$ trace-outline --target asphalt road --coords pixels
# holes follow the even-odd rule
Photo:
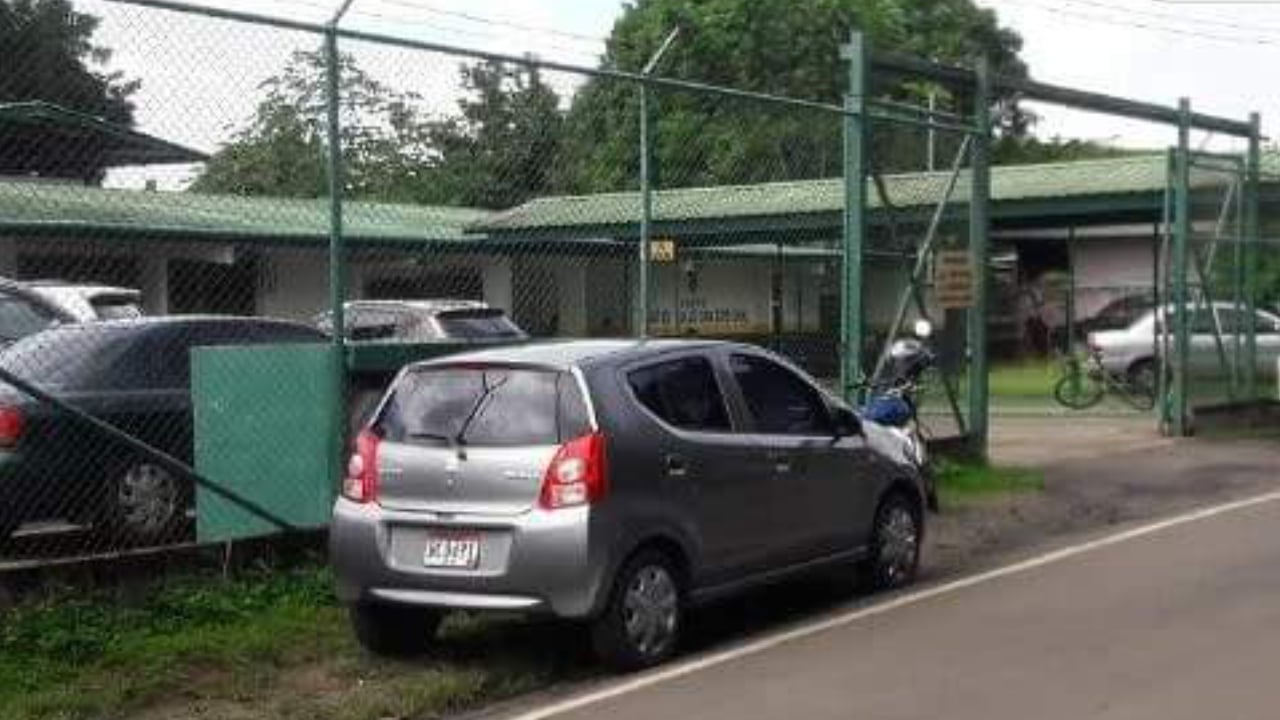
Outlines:
[[[1273,500],[1177,525],[959,587],[839,623],[818,632],[648,684],[644,677],[619,681],[633,690],[548,715],[549,707],[527,711],[522,717],[713,720],[894,720],[1113,719],[1135,720],[1274,719],[1280,714],[1280,503]]]

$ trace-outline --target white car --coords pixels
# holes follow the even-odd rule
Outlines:
[[[1168,305],[1158,318],[1154,308],[1142,313],[1125,328],[1110,330],[1097,330],[1088,335],[1088,347],[1101,355],[1101,363],[1108,372],[1125,375],[1134,381],[1154,384],[1158,354],[1159,324],[1173,308]],[[1228,363],[1236,355],[1234,346],[1239,331],[1239,341],[1243,344],[1245,323],[1250,322],[1248,311],[1227,302],[1215,302],[1210,314],[1208,307],[1190,311],[1188,320],[1191,330],[1189,368],[1192,372],[1209,373],[1220,372],[1222,367],[1214,330],[1216,317]],[[1257,351],[1257,370],[1260,376],[1274,377],[1280,353],[1280,316],[1257,309],[1252,320],[1255,328]]]
[[[141,308],[141,292],[135,289],[103,285],[74,283],[55,280],[36,280],[25,282],[27,288],[73,316],[79,322],[89,322],[99,320],[117,320],[138,318],[143,315]]]

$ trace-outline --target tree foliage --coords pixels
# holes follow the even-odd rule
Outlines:
[[[1022,77],[1027,70],[1018,56],[1022,41],[1015,33],[999,26],[994,13],[964,0],[640,0],[625,8],[608,41],[604,64],[624,70],[639,71],[673,26],[685,31],[661,64],[661,75],[828,103],[841,103],[849,74],[839,51],[853,29],[862,30],[875,48],[964,64],[982,52],[990,58],[997,72]],[[663,186],[751,182],[840,175],[841,127],[834,115],[704,95],[664,90],[652,92],[656,119],[656,158]],[[636,86],[607,80],[590,81],[575,98],[567,123],[571,129],[566,183],[581,191],[624,188],[633,185],[638,171],[638,92]],[[875,165],[885,171],[921,168],[924,158],[923,134],[877,124],[872,145]],[[929,87],[887,80],[871,88],[874,95],[920,102]],[[1007,132],[1025,132],[1026,115],[1010,112]],[[963,107],[966,98],[943,96],[945,106]]]
[[[532,71],[489,61],[460,68],[462,94],[455,114],[431,118],[417,94],[395,91],[364,72],[350,55],[340,57],[341,135],[346,192],[351,198],[504,208],[551,189],[550,174],[561,138],[562,116],[557,95]],[[282,74],[263,82],[264,95],[251,122],[215,154],[193,186],[194,191],[315,198],[327,194],[327,125],[324,59],[319,52],[303,51],[296,53]]]
[[[193,191],[296,197],[319,197],[327,194],[327,129],[325,60],[320,51],[296,51],[282,73],[267,80],[260,86],[264,94],[252,120],[215,153],[192,186]],[[412,94],[394,92],[358,67],[351,55],[339,56],[340,140],[344,162],[346,191],[353,196],[402,200],[412,199],[420,168],[430,155],[423,119]]]
[[[100,23],[97,17],[75,10],[70,0],[0,0],[0,102],[43,101],[131,127],[134,109],[130,100],[140,83],[104,69],[112,55],[111,50],[94,43],[93,37]],[[100,181],[104,172],[103,148],[99,137],[74,137],[34,125],[13,123],[0,130],[0,174],[75,178],[92,182]]]

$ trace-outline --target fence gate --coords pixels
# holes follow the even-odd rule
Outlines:
[[[1247,155],[1221,155],[1188,150],[1185,141],[1169,153],[1164,230],[1160,251],[1160,279],[1155,326],[1160,387],[1160,426],[1167,434],[1184,435],[1194,432],[1197,415],[1235,411],[1274,395],[1277,355],[1280,348],[1280,320],[1271,304],[1275,294],[1260,279],[1259,268],[1263,253],[1259,239],[1258,192],[1261,171],[1256,143]]]

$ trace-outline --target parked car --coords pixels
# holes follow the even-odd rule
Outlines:
[[[479,301],[448,299],[429,300],[363,300],[346,302],[344,306],[344,326],[347,343],[423,343],[484,344],[524,341],[528,336],[503,311]],[[385,391],[394,372],[354,373],[350,379],[347,408],[348,437],[353,438]],[[333,333],[332,312],[328,311],[315,316],[315,325],[331,337]]]
[[[817,568],[838,569],[884,588],[907,584],[915,575],[924,528],[925,491],[915,459],[919,453],[905,434],[865,421],[791,364],[756,347],[732,343],[667,340],[542,343],[476,351],[410,365],[401,372],[358,440],[332,519],[330,541],[338,595],[348,606],[358,640],[375,653],[411,653],[428,643],[444,612],[455,609],[521,611],[589,621],[597,653],[614,666],[631,670],[665,660],[677,645],[686,607]]]
[[[344,306],[345,335],[348,342],[379,342],[424,343],[448,341],[471,343],[490,341],[507,341],[524,339],[527,335],[500,309],[491,307],[480,301],[445,299],[428,300],[364,300],[347,302]],[[333,334],[332,311],[326,311],[317,316],[315,322],[322,331]]]
[[[64,325],[32,335],[0,352],[0,368],[177,458],[191,463],[193,456],[189,350],[202,346],[324,342],[323,334],[306,325],[269,319],[185,316]],[[57,517],[94,526],[147,542],[175,537],[193,500],[193,488],[183,479],[101,433],[0,382],[0,540],[23,523]]]
[[[78,321],[75,315],[58,304],[35,292],[26,284],[0,277],[0,348],[24,337],[60,324],[73,323]]]
[[[42,281],[22,282],[0,277],[0,347],[45,329],[62,324],[140,317],[140,291],[110,286],[68,283],[60,281]]]
[[[88,322],[100,320],[117,320],[141,317],[143,313],[141,307],[141,292],[135,289],[96,284],[74,283],[56,280],[38,280],[26,282],[27,286],[33,291],[69,313],[79,322]]]
[[[1221,330],[1226,351],[1232,353],[1231,344],[1238,329],[1248,327],[1242,323],[1252,322],[1256,332],[1258,374],[1272,378],[1276,373],[1276,364],[1280,356],[1280,316],[1264,310],[1255,310],[1252,320],[1245,309],[1238,310],[1233,303],[1215,302],[1211,312],[1207,308],[1197,312],[1190,308],[1191,353],[1188,365],[1193,372],[1215,372],[1220,366],[1217,344],[1214,333],[1215,318]],[[1095,330],[1088,335],[1088,344],[1091,350],[1100,354],[1103,367],[1110,373],[1125,373],[1133,383],[1146,387],[1154,387],[1157,374],[1159,324],[1173,307],[1169,306],[1160,313],[1150,307],[1126,325],[1117,329]]]

